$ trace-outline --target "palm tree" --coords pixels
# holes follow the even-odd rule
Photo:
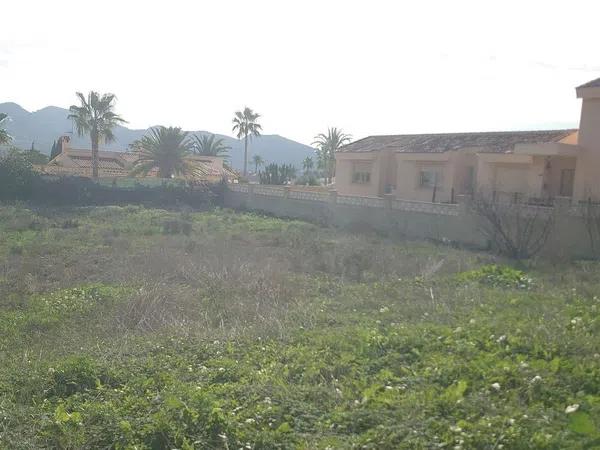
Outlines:
[[[260,114],[254,112],[251,108],[245,107],[243,111],[236,111],[233,121],[233,126],[232,131],[236,133],[238,139],[244,138],[244,166],[243,175],[247,176],[247,159],[248,139],[254,136],[259,136],[262,129],[261,125],[257,121],[260,116]]]
[[[115,139],[112,129],[116,126],[127,122],[113,111],[115,96],[114,94],[106,94],[100,95],[98,92],[90,91],[86,98],[82,93],[78,92],[76,94],[80,102],[80,106],[74,105],[70,106],[68,118],[73,120],[79,136],[89,135],[91,139],[92,153],[92,178],[98,178],[98,157],[99,143],[104,142],[109,143],[114,141]]]
[[[307,156],[303,161],[303,165],[304,173],[306,174],[311,170],[313,169],[314,165],[313,159],[309,156]]]
[[[139,158],[136,162],[131,175],[147,174],[153,169],[158,168],[158,176],[162,178],[171,178],[175,175],[188,175],[193,173],[194,167],[192,163],[185,158],[192,152],[192,143],[188,137],[188,133],[183,131],[178,127],[167,127],[162,126],[151,129],[149,134],[145,135],[139,142]]]
[[[320,166],[325,172],[326,182],[330,183],[335,175],[335,154],[342,146],[351,141],[351,136],[344,133],[342,130],[335,127],[328,128],[327,134],[321,133],[316,136],[313,145],[317,145],[317,156]]]
[[[2,129],[2,124],[8,117],[8,115],[4,113],[0,113],[0,145],[8,144],[12,139],[10,135],[8,133],[3,127]]]
[[[265,162],[265,160],[259,155],[254,155],[252,159],[255,166],[255,173],[258,173],[258,167],[262,166]]]
[[[217,138],[215,134],[198,136],[196,135],[192,136],[193,141],[192,144],[194,152],[200,155],[209,156],[222,156],[227,159],[228,155],[228,150],[232,148],[226,145],[223,138]]]

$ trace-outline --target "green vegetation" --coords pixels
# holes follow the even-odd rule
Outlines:
[[[243,175],[247,176],[248,152],[248,142],[253,136],[256,137],[260,136],[263,127],[257,122],[260,117],[260,114],[255,112],[249,107],[245,107],[243,111],[236,111],[233,120],[233,125],[232,130],[236,135],[238,139],[244,139],[244,156]]]
[[[117,126],[126,123],[124,119],[114,112],[115,94],[100,94],[94,91],[90,91],[86,97],[80,92],[75,93],[81,105],[70,105],[68,118],[72,120],[79,136],[89,135],[91,140],[92,160],[92,178],[98,178],[99,148],[99,144],[102,142],[110,143],[116,140],[112,130]]]
[[[264,170],[258,173],[260,183],[270,185],[282,185],[290,183],[292,179],[294,179],[296,175],[296,169],[292,165],[284,164],[280,165],[275,163],[271,163],[264,168]]]
[[[220,210],[199,213],[124,206],[34,210],[0,206],[0,426],[0,448],[231,449],[245,448],[536,449],[597,448],[600,443],[600,266],[592,261],[557,267],[534,266],[518,271],[489,256],[426,243],[402,242],[375,235],[357,235],[303,223]]]
[[[3,127],[3,122],[4,122],[8,119],[8,115],[5,113],[1,113],[0,111],[0,145],[4,145],[10,143],[12,139],[12,138],[8,133]]]
[[[225,144],[224,138],[221,137],[217,138],[215,134],[207,134],[199,136],[197,135],[192,136],[193,142],[192,147],[195,153],[206,156],[223,156],[224,158],[228,158],[228,151],[232,148]]]
[[[176,175],[188,175],[194,172],[194,164],[185,158],[192,152],[193,145],[192,141],[188,138],[188,133],[177,127],[169,127],[159,126],[149,130],[151,131],[139,141],[139,158],[136,162],[132,175],[146,175],[154,169],[158,169],[158,176],[161,178],[171,178]]]
[[[343,145],[348,144],[351,140],[351,136],[345,133],[340,129],[333,127],[327,129],[327,134],[321,133],[316,136],[313,145],[317,146],[316,154],[317,160],[317,167],[324,172],[323,173],[326,180],[326,184],[331,183],[335,174],[335,154]]]
[[[252,161],[255,167],[255,173],[258,173],[259,169],[259,167],[261,167],[265,164],[265,160],[259,155],[257,154],[253,156]]]
[[[11,151],[4,155],[0,155],[0,200],[20,200],[29,198],[31,194],[36,174],[33,169],[32,163],[24,152],[16,151]]]

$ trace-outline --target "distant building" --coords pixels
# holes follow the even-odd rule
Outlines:
[[[346,145],[336,155],[336,190],[342,194],[373,196],[391,194],[398,198],[411,200],[445,202],[451,201],[453,195],[477,192],[492,192],[499,196],[517,196],[533,200],[565,197],[580,201],[589,199],[600,200],[600,181],[597,175],[600,171],[600,78],[576,88],[577,96],[583,99],[580,128],[559,130],[371,136]]]
[[[46,165],[37,167],[42,173],[56,175],[73,175],[87,177],[91,177],[92,171],[92,157],[90,149],[82,149],[70,148],[70,136],[62,136],[58,141],[60,153]],[[121,177],[129,177],[139,157],[139,152],[135,151],[127,152],[107,151],[99,150],[98,172],[100,178]],[[225,158],[217,156],[189,155],[188,159],[192,162],[195,168],[193,179],[195,181],[217,182],[225,178],[231,182],[239,177],[237,173],[223,164]],[[154,169],[147,175],[155,178],[158,174],[158,170]]]

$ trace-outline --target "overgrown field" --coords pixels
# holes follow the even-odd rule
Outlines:
[[[541,449],[600,448],[600,265],[589,261],[556,266],[533,264],[519,271],[487,255],[432,244],[396,241],[382,236],[346,233],[303,223],[220,210],[198,213],[127,207],[34,210],[0,206],[0,447],[10,449],[50,448],[181,449],[325,448],[422,449]]]

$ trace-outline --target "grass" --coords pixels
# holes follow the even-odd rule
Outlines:
[[[2,449],[54,448],[179,449],[206,448],[284,448],[529,449],[600,448],[600,266],[593,262],[570,263],[557,267],[538,263],[516,269],[488,255],[420,242],[404,242],[376,235],[346,233],[301,222],[219,210],[201,213],[147,209],[135,206],[37,210],[0,206],[0,443]]]

